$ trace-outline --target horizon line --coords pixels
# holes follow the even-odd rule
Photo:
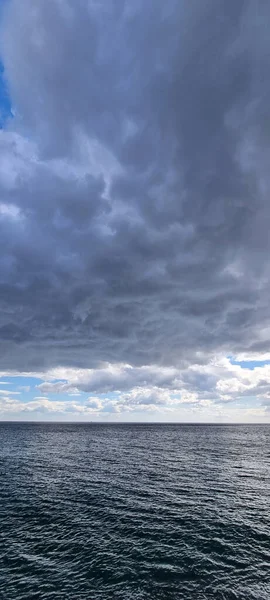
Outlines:
[[[270,421],[265,422],[261,421],[257,422],[256,421],[250,422],[228,422],[230,421],[222,422],[217,421],[213,422],[191,421],[179,421],[175,422],[169,421],[71,421],[49,420],[6,420],[0,419],[0,424],[8,423],[25,424],[58,424],[81,425],[176,425],[207,426],[240,425],[270,425]]]

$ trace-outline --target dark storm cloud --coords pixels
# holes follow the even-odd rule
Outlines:
[[[36,370],[58,365],[92,367],[103,361],[143,364],[188,364],[199,353],[269,351],[269,273],[268,262],[269,242],[268,161],[270,88],[268,83],[270,10],[267,3],[236,0],[181,1],[137,0],[116,1],[58,0],[22,1],[10,0],[3,21],[2,54],[15,116],[1,133],[1,201],[0,208],[1,290],[0,339],[1,369]]]

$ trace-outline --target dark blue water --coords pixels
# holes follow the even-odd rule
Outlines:
[[[166,599],[270,600],[270,426],[195,426],[149,425],[2,424],[0,429],[0,599],[49,599],[117,599],[126,600]]]

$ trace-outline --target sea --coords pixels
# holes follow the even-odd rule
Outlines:
[[[270,425],[212,425],[5,423],[0,424],[0,598],[4,600],[110,600],[270,600]]]

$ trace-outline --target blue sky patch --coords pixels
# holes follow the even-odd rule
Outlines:
[[[5,76],[3,64],[0,61],[0,126],[1,130],[4,127],[6,120],[12,117],[11,104],[10,97],[8,92],[7,85],[5,80]]]
[[[230,363],[233,365],[239,366],[243,369],[253,370],[258,367],[263,367],[270,364],[270,360],[260,361],[237,361],[231,358],[230,359]]]

